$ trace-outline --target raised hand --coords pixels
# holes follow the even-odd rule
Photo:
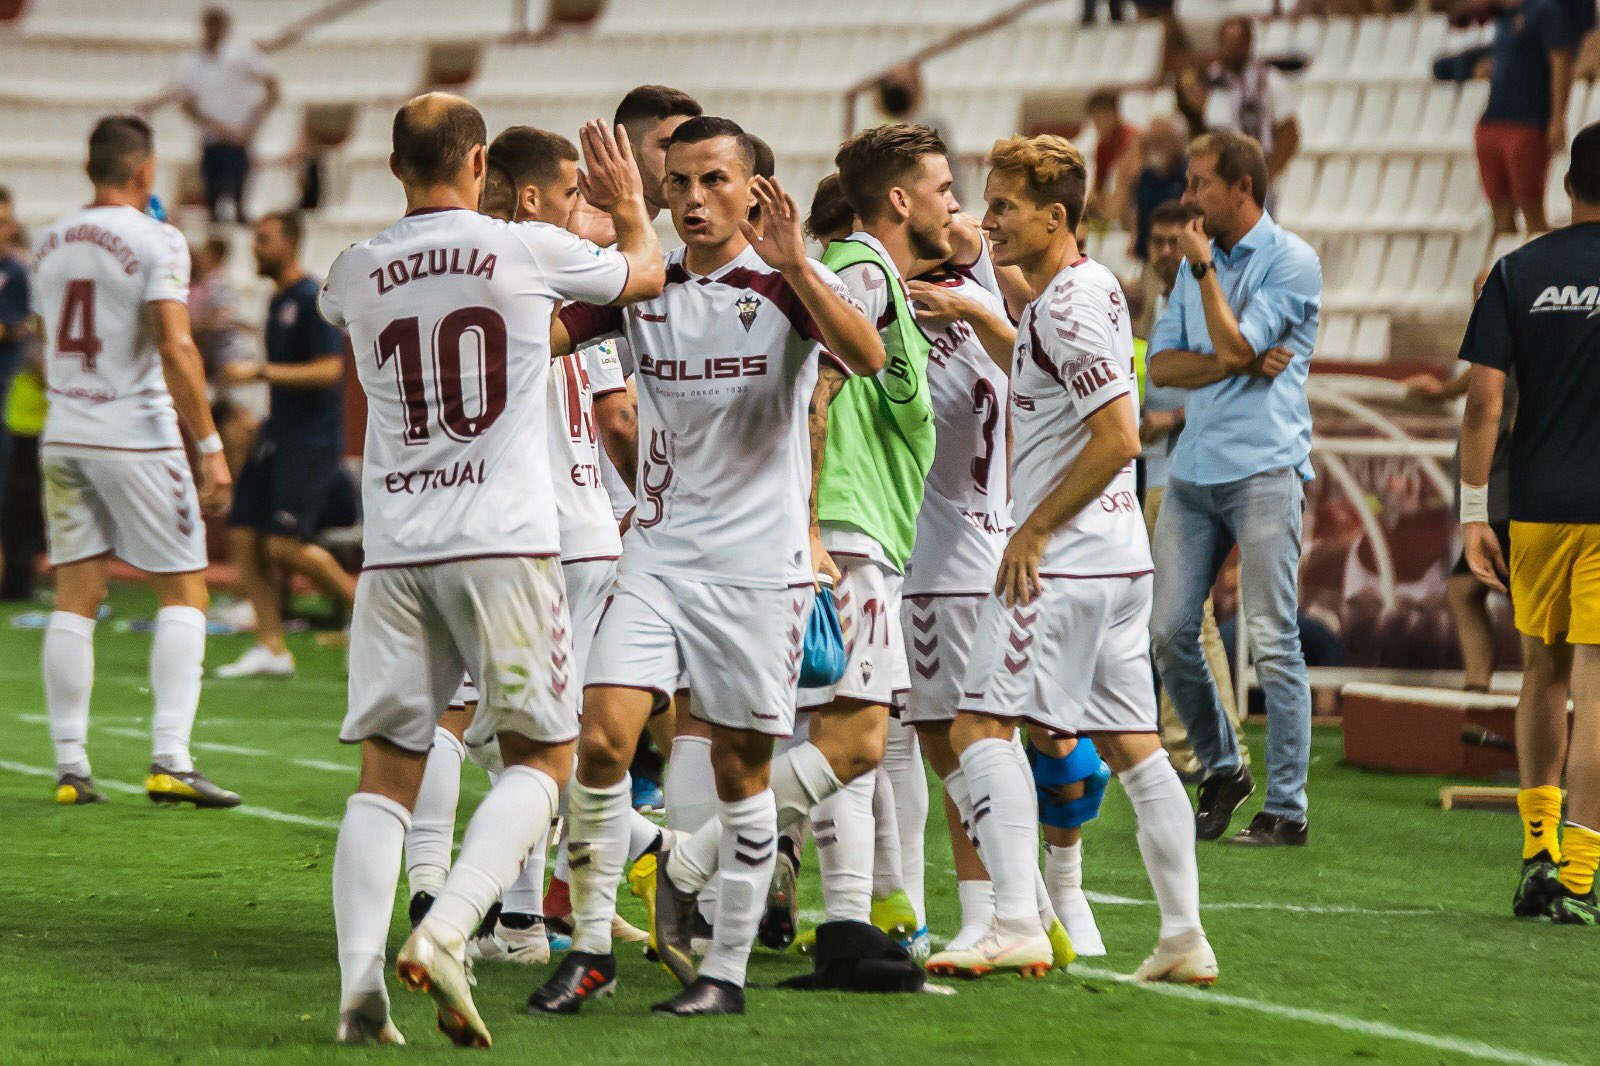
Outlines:
[[[739,221],[742,233],[763,261],[780,272],[805,268],[808,259],[799,209],[795,201],[776,180],[757,176],[752,180],[752,191],[760,208],[762,226],[760,230],[746,220]]]
[[[586,122],[579,133],[586,167],[578,173],[579,190],[587,204],[610,214],[619,204],[631,199],[643,200],[642,182],[624,127],[617,127],[614,132],[603,120],[596,119]]]

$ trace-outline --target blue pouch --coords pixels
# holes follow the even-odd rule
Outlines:
[[[834,601],[831,587],[824,586],[817,593],[806,629],[799,681],[800,687],[811,688],[830,686],[838,682],[846,670],[847,660],[838,613]]]
[[[1110,768],[1100,757],[1091,740],[1081,736],[1074,750],[1066,756],[1059,758],[1045,755],[1029,745],[1028,754],[1036,785],[1042,824],[1063,829],[1078,828],[1098,815],[1110,775]],[[1068,800],[1065,794],[1069,786],[1082,782],[1085,794]]]

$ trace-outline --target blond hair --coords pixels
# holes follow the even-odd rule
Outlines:
[[[1087,168],[1081,152],[1068,139],[1053,135],[1039,135],[1031,137],[1016,136],[996,141],[988,154],[987,161],[991,169],[1022,176],[1034,201],[1041,206],[1059,202],[1066,210],[1068,228],[1076,230],[1083,214],[1087,193]]]

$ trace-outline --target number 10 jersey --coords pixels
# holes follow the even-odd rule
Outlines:
[[[346,249],[332,267],[319,301],[330,323],[348,329],[368,411],[363,473],[364,547],[367,568],[415,565],[481,557],[558,554],[559,534],[547,436],[551,316],[557,300],[607,304],[619,297],[629,271],[624,257],[545,223],[505,223],[468,210],[413,212],[375,237]]]

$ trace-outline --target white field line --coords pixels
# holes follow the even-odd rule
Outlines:
[[[288,824],[328,830],[338,830],[339,822],[332,820],[295,814],[249,804],[242,804],[232,810],[241,815]],[[0,769],[19,774],[54,779],[57,773],[52,769],[28,765],[0,759]],[[96,785],[108,791],[134,795],[144,795],[145,791],[143,787],[119,781],[96,779]]]
[[[328,760],[279,756],[273,752],[257,748],[209,741],[193,740],[191,744],[193,750],[225,755],[255,758],[282,758],[294,765],[309,769],[347,775],[355,773],[358,767],[353,764],[338,763]],[[125,726],[103,725],[97,723],[93,726],[97,732],[114,736],[145,740],[149,735],[148,728],[142,729]],[[17,716],[18,720],[33,724],[49,724],[46,715],[22,714]]]
[[[1439,909],[1411,908],[1407,909],[1378,909],[1339,905],[1321,905],[1247,901],[1202,902],[1202,908],[1213,910],[1254,910],[1306,914],[1349,915],[1384,917],[1415,917],[1435,915],[1442,913]],[[1086,890],[1085,895],[1091,902],[1106,906],[1154,906],[1155,901],[1102,893]]]
[[[1332,1012],[1297,1007],[1220,992],[1164,983],[1145,984],[1132,982],[1129,975],[1075,963],[1068,970],[1076,976],[1127,983],[1131,987],[1156,994],[1216,1006],[1228,1006],[1283,1019],[1325,1026],[1360,1035],[1402,1042],[1479,1060],[1514,1064],[1518,1066],[1570,1066],[1565,1062],[1498,1047],[1480,1041],[1430,1034]]]

